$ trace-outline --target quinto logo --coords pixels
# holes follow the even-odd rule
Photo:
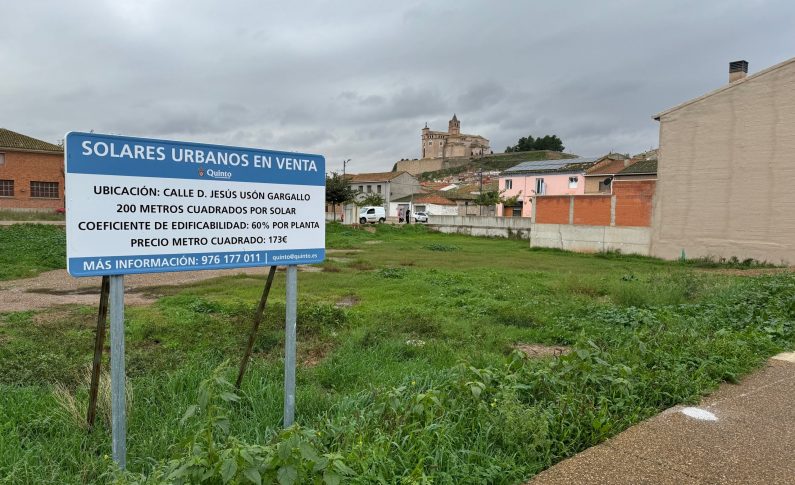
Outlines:
[[[231,179],[232,175],[232,173],[227,171],[222,171],[218,170],[208,169],[206,172],[208,176],[213,178],[220,179]]]

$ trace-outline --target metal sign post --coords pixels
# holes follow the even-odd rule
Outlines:
[[[289,427],[294,423],[295,410],[296,368],[296,337],[297,299],[297,266],[293,265],[287,266],[286,283],[286,308],[285,331],[285,357],[284,426]]]
[[[126,382],[125,365],[124,322],[124,288],[123,283],[124,279],[123,275],[110,276],[110,309],[111,319],[110,326],[111,348],[111,397],[112,419],[112,451],[113,459],[118,465],[120,469],[124,470],[126,466],[126,401],[125,386]]]

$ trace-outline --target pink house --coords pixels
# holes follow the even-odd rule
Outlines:
[[[504,171],[499,178],[499,189],[504,199],[516,197],[516,202],[510,206],[497,205],[497,215],[507,217],[532,217],[532,196],[537,195],[579,195],[585,193],[585,171],[600,159],[596,158],[573,158],[575,159],[547,160],[525,162]]]

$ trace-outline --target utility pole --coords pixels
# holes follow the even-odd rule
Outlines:
[[[479,168],[480,184],[479,191],[479,195],[481,198],[481,203],[483,200],[482,196],[483,194],[483,172],[482,168],[483,167]],[[479,211],[481,217],[482,215],[482,202],[479,206]]]
[[[350,158],[343,161],[343,181],[345,181],[346,177],[346,164],[352,160]],[[344,218],[345,209],[346,205],[343,203],[342,207],[343,215],[343,220]],[[334,217],[336,222],[336,211]]]

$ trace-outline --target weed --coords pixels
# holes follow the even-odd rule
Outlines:
[[[431,251],[448,252],[456,251],[460,249],[458,246],[445,244],[434,243],[424,246],[424,248]]]
[[[378,275],[383,278],[390,279],[400,279],[405,278],[408,272],[405,268],[401,267],[389,267],[387,268],[383,268],[378,271]]]
[[[75,389],[70,389],[62,383],[55,383],[53,390],[53,396],[59,407],[59,415],[74,426],[83,429],[88,429],[87,414],[92,368],[89,364],[81,375],[82,379],[81,385]],[[111,403],[110,376],[108,370],[102,369],[99,376],[96,408],[97,414],[107,430],[111,427]],[[133,410],[133,386],[129,378],[125,383],[126,405],[128,415]]]
[[[712,256],[698,257],[700,258],[684,259],[680,258],[679,262],[684,265],[693,267],[704,268],[720,268],[741,269],[764,268],[774,268],[778,266],[766,261],[761,261],[751,258],[740,260],[736,255],[729,258]]]

